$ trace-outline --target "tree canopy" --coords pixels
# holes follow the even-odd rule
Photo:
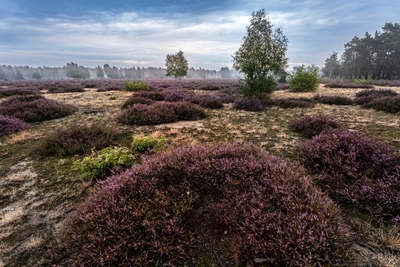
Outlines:
[[[181,50],[177,53],[172,55],[168,54],[167,53],[166,60],[166,67],[167,67],[165,76],[173,76],[173,77],[181,79],[182,77],[186,76],[189,68],[188,67],[188,62],[184,56],[182,51]]]

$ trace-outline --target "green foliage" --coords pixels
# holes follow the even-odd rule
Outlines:
[[[169,139],[165,138],[149,137],[137,137],[139,138],[134,138],[131,145],[131,149],[136,152],[143,153],[152,150],[157,152],[160,151],[165,142]]]
[[[123,86],[124,91],[134,91],[132,92],[141,91],[146,91],[150,89],[149,85],[146,83],[142,81],[128,81],[124,83],[124,88]]]
[[[86,79],[90,78],[90,74],[88,69],[82,66],[77,66],[79,65],[73,62],[72,62],[66,64],[65,71],[68,78],[79,79]]]
[[[187,75],[188,69],[188,62],[184,56],[182,51],[180,51],[176,54],[172,54],[174,55],[167,54],[166,59],[166,68],[167,66],[166,72],[166,76],[174,76],[175,78],[179,78],[179,80],[183,77]]]
[[[314,66],[308,67],[307,68],[303,65],[299,67],[298,67],[294,74],[290,75],[289,82],[290,88],[295,90],[299,92],[305,92],[316,91],[321,81],[318,72],[319,71],[318,67]]]
[[[243,37],[243,42],[239,50],[233,56],[233,68],[238,71],[244,73],[245,77],[242,81],[240,88],[241,93],[245,96],[249,97],[253,96],[262,97],[266,94],[272,93],[276,89],[275,77],[281,73],[287,63],[286,53],[288,40],[280,28],[272,30],[272,25],[267,17],[264,9],[252,13],[252,18],[250,24],[247,28],[247,36]]]
[[[114,171],[118,169],[125,169],[133,165],[136,159],[129,149],[125,147],[108,147],[98,151],[92,150],[91,155],[86,157],[81,160],[76,160],[73,165],[73,167],[78,169],[82,172],[85,177],[90,178],[103,179]]]

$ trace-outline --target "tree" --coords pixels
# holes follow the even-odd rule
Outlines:
[[[188,67],[188,62],[184,56],[182,51],[181,50],[176,54],[171,55],[167,54],[166,59],[166,67],[167,67],[165,76],[173,76],[179,79],[180,81],[182,77],[186,76],[189,68]]]
[[[223,66],[220,71],[220,74],[221,78],[231,78],[231,74],[229,68],[227,67],[224,68]]]
[[[329,79],[337,77],[339,74],[340,76],[340,62],[338,59],[338,52],[333,52],[331,56],[325,60],[325,65],[322,69],[322,70],[324,77],[328,77]]]
[[[85,79],[90,78],[90,75],[89,70],[82,66],[78,66],[76,63],[70,62],[72,63],[67,63],[66,70],[66,74],[68,78],[79,79]]]
[[[244,73],[245,79],[240,79],[241,83],[240,91],[243,95],[248,96],[264,97],[267,94],[272,93],[276,87],[275,78],[285,67],[288,59],[285,56],[287,49],[288,40],[283,33],[281,28],[278,28],[273,31],[273,26],[267,17],[264,9],[252,13],[252,17],[250,24],[247,28],[247,36],[243,37],[243,42],[239,50],[233,56],[233,68],[238,71]]]
[[[42,77],[38,71],[35,71],[34,73],[33,71],[32,78],[38,80],[42,78]]]
[[[24,77],[19,69],[16,69],[16,75],[15,79],[18,80],[25,80]]]
[[[104,72],[102,68],[100,68],[102,67],[98,65],[98,67],[96,69],[96,74],[97,78],[103,79],[104,77]]]

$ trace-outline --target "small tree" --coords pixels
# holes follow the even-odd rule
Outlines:
[[[317,90],[320,83],[319,68],[313,65],[306,68],[303,64],[302,66],[297,67],[296,72],[295,70],[294,74],[290,75],[289,82],[290,88],[300,92],[308,92],[315,91]]]
[[[166,76],[173,76],[179,79],[180,81],[182,77],[187,75],[188,69],[188,62],[184,56],[182,51],[180,50],[178,53],[173,55],[167,54],[166,59],[166,68],[167,66],[166,72]]]
[[[272,31],[272,25],[266,16],[265,9],[252,13],[252,17],[250,24],[247,28],[247,36],[243,37],[243,42],[239,50],[233,56],[233,68],[245,74],[245,79],[240,79],[241,83],[240,91],[243,95],[261,97],[272,92],[276,88],[275,77],[285,68],[288,59],[285,56],[287,49],[288,40],[280,27]]]
[[[32,75],[32,78],[38,80],[42,78],[42,77],[39,72],[35,71]]]

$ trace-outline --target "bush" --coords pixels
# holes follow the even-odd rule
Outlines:
[[[192,96],[187,93],[183,91],[173,90],[175,91],[169,91],[166,95],[164,99],[167,102],[175,102],[190,101],[192,97]]]
[[[141,91],[134,93],[133,97],[136,97],[150,99],[154,101],[164,101],[165,95],[163,93],[155,91]]]
[[[32,122],[48,120],[59,118],[70,115],[79,110],[75,107],[61,102],[47,99],[40,95],[25,95],[23,96],[15,96],[11,97],[0,103],[0,114],[16,117],[23,120],[27,122]]]
[[[394,97],[386,97],[378,98],[364,104],[363,107],[366,108],[371,108],[380,111],[382,111],[390,113],[399,113],[400,111],[400,96],[396,96]]]
[[[54,86],[47,87],[48,93],[66,93],[79,92],[83,92],[85,91],[81,84],[73,83],[61,83],[63,84],[58,84]]]
[[[262,111],[264,108],[261,100],[257,98],[253,97],[254,98],[248,98],[244,97],[242,98],[238,98],[234,101],[232,106],[233,108],[238,110],[255,111]]]
[[[139,97],[135,97],[137,96],[133,95],[125,101],[121,107],[121,109],[125,109],[129,107],[129,106],[133,106],[135,104],[139,104],[150,105],[154,103],[154,101],[150,99]]]
[[[318,73],[319,71],[318,67],[312,66],[307,68],[303,65],[298,67],[294,74],[290,75],[289,82],[289,84],[290,88],[296,91],[301,92],[305,92],[316,91],[321,81]]]
[[[189,102],[177,102],[173,103],[169,103],[172,107],[174,110],[177,117],[177,120],[189,120],[187,121],[197,120],[201,119],[206,118],[206,114],[204,110],[200,106],[188,103]]]
[[[133,92],[141,91],[145,91],[150,90],[150,88],[148,84],[142,81],[128,81],[124,83],[123,88],[124,91],[135,91]]]
[[[356,97],[354,101],[357,104],[362,105],[372,101],[376,99],[384,97],[388,97],[397,96],[398,94],[397,92],[391,89],[387,89],[379,90],[374,89],[372,90],[364,90],[357,93],[356,92]]]
[[[117,121],[120,123],[130,125],[151,125],[174,122],[178,120],[178,117],[172,105],[168,103],[161,102],[157,102],[152,105],[136,104],[130,106],[117,115]]]
[[[267,102],[267,105],[272,106],[277,106],[281,108],[311,108],[315,107],[316,103],[313,99],[303,98],[284,98],[280,99],[272,99]]]
[[[82,125],[77,123],[73,123],[64,129],[58,129],[44,137],[37,147],[36,151],[43,156],[55,154],[60,156],[77,155],[82,155],[90,153],[91,149],[98,150],[115,144],[119,136],[119,132],[110,127],[102,126],[94,123],[90,125]]]
[[[221,99],[215,96],[211,95],[203,95],[201,96],[200,97],[198,103],[201,107],[211,109],[219,109],[223,108],[223,103]]]
[[[37,88],[36,88],[17,87],[10,86],[6,88],[0,88],[0,97],[6,97],[16,95],[37,95],[41,94],[40,90]]]
[[[292,131],[301,133],[304,137],[311,138],[319,134],[326,130],[333,129],[341,128],[340,124],[324,116],[318,116],[314,117],[308,116],[304,116],[301,118],[293,120],[289,123],[289,127]]]
[[[367,84],[351,83],[346,83],[334,81],[325,84],[324,87],[329,88],[367,88],[374,88],[374,86],[372,85]]]
[[[275,266],[350,266],[351,247],[346,239],[348,231],[342,220],[338,207],[327,197],[317,189],[309,177],[305,176],[302,169],[250,144],[208,144],[181,148],[144,158],[143,163],[101,182],[83,203],[67,217],[59,242],[66,245],[67,252],[71,255],[69,265],[84,266],[222,266],[254,266],[258,259],[275,262]]]
[[[137,137],[139,138],[134,138],[131,145],[131,149],[136,152],[141,153],[147,152],[149,151],[153,151],[157,152],[161,150],[162,147],[167,140],[166,138],[146,137]]]
[[[348,97],[336,96],[321,96],[317,95],[315,96],[314,97],[314,101],[315,99],[318,103],[332,105],[351,105],[353,104],[353,100],[352,99]]]
[[[235,101],[236,97],[234,95],[226,93],[221,92],[217,92],[214,96],[220,99],[222,103],[233,103]]]
[[[400,153],[395,151],[389,146],[359,133],[349,131],[340,129],[331,129],[300,145],[299,152],[299,156],[300,160],[311,172],[320,174],[317,179],[318,183],[323,189],[327,190],[330,195],[341,203],[350,204],[379,216],[385,216],[389,215],[400,218],[400,202],[398,201],[400,189]]]
[[[86,178],[90,178],[98,180],[101,180],[105,178],[113,172],[125,169],[131,166],[135,163],[135,158],[128,148],[122,147],[108,147],[98,151],[92,150],[91,155],[86,157],[81,160],[76,160],[73,165],[73,167],[79,169]]]
[[[27,127],[27,124],[23,121],[17,118],[10,116],[6,116],[0,115],[0,136],[8,135],[9,134],[23,130]]]

